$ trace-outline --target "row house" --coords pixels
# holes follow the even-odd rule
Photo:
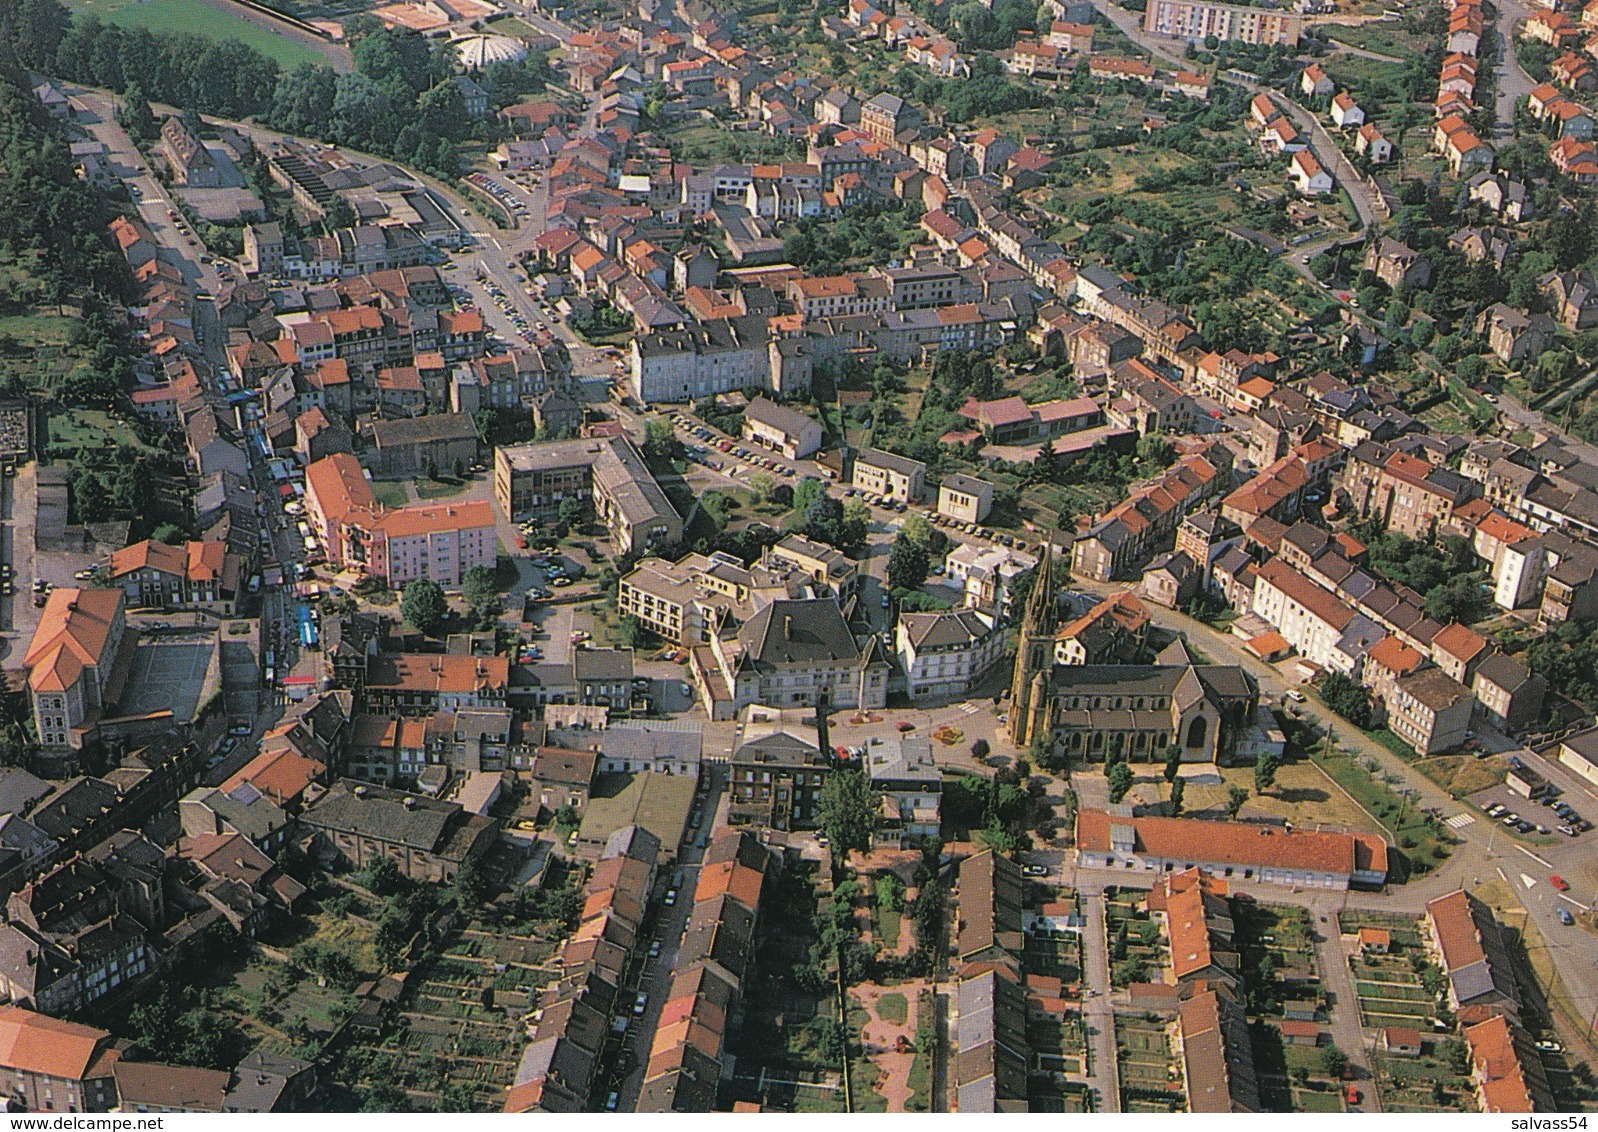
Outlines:
[[[1395,531],[1411,539],[1428,540],[1441,534],[1458,533],[1454,512],[1475,497],[1477,489],[1471,480],[1449,469],[1433,465],[1430,461],[1370,440],[1356,447],[1349,455],[1341,483],[1353,510],[1361,517],[1375,518],[1385,530]]]
[[[1132,492],[1127,500],[1101,517],[1073,544],[1071,572],[1096,581],[1107,581],[1127,575],[1149,557],[1160,542],[1174,533],[1181,520],[1218,493],[1230,474],[1229,453],[1224,448],[1212,447],[1184,456],[1173,467],[1152,482]]]

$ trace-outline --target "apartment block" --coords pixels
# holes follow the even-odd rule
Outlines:
[[[1302,19],[1298,14],[1279,10],[1227,4],[1195,2],[1191,0],[1151,0],[1146,10],[1143,28],[1150,33],[1165,35],[1200,43],[1212,36],[1220,41],[1269,46],[1277,45],[1296,46],[1302,29]]]

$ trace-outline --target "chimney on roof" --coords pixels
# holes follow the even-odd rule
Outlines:
[[[784,639],[791,640],[791,631],[792,619],[791,615],[785,615],[783,619],[783,635]]]
[[[404,808],[408,810],[414,810],[417,805],[417,799],[413,796],[407,795],[403,801]]]

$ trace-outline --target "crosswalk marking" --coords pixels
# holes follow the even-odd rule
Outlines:
[[[970,702],[964,702],[959,707],[960,712],[967,715],[974,714],[980,710],[979,706]]]
[[[1444,820],[1444,824],[1455,829],[1460,829],[1472,824],[1476,821],[1474,815],[1464,812]]]

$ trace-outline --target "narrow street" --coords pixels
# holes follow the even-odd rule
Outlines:
[[[1316,960],[1323,988],[1330,996],[1330,1023],[1332,1041],[1348,1058],[1358,1080],[1369,1081],[1373,1078],[1370,1055],[1360,1018],[1357,994],[1341,940],[1337,915],[1321,914],[1314,925]],[[1378,1089],[1365,1089],[1362,1111],[1381,1112]]]
[[[1519,0],[1501,0],[1498,6],[1498,17],[1494,25],[1500,49],[1495,75],[1497,96],[1495,137],[1512,137],[1515,105],[1522,99],[1528,96],[1536,84],[1518,63],[1515,25],[1530,15],[1530,9]]]
[[[1091,1070],[1088,1077],[1097,1095],[1095,1112],[1120,1112],[1117,1053],[1111,995],[1111,975],[1109,966],[1103,885],[1089,891],[1079,890],[1078,895],[1083,911],[1084,984],[1093,992],[1082,1004],[1082,1018],[1090,1048]]]

